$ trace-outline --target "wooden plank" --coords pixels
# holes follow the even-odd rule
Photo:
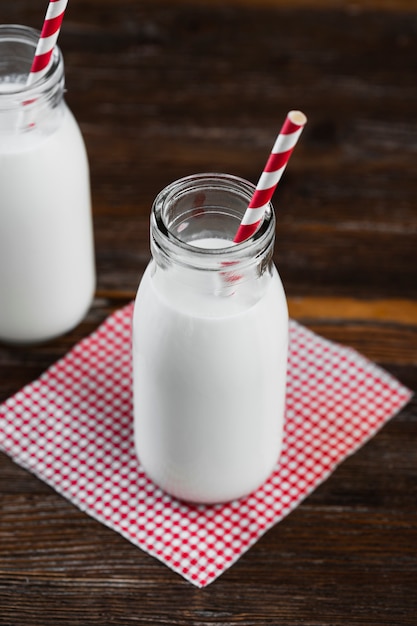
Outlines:
[[[399,299],[385,299],[363,300],[351,298],[313,297],[288,297],[288,303],[290,315],[297,319],[345,321],[357,321],[390,322],[406,325],[417,325],[417,302],[413,300]]]
[[[354,2],[350,0],[228,0],[226,4],[229,6],[241,6],[259,8],[278,8],[303,9],[307,8],[312,9],[343,9],[351,13],[357,13],[363,10],[400,11],[417,11],[416,0],[355,0]],[[225,6],[224,0],[181,0],[175,4],[191,4],[194,6],[210,4],[212,6]]]

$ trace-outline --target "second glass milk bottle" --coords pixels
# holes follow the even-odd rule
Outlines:
[[[56,46],[47,73],[29,87],[26,82],[39,36],[39,32],[23,26],[0,26],[0,331],[0,341],[21,343],[44,341],[68,331],[82,319],[91,304],[95,286],[95,272],[88,160],[79,127],[64,101],[64,67],[61,53]]]

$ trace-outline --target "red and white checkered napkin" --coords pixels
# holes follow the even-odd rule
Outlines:
[[[411,392],[382,370],[352,350],[323,339],[293,321],[290,325],[290,349],[285,438],[281,459],[274,472],[264,485],[247,498],[222,505],[210,506],[192,506],[173,499],[154,486],[144,473],[135,456],[132,431],[130,337],[132,304],[114,314],[92,335],[81,342],[37,380],[6,401],[0,408],[0,447],[22,466],[30,470],[83,510],[162,561],[199,587],[209,584],[241,556],[268,529],[295,508],[348,455],[354,452],[409,400]]]

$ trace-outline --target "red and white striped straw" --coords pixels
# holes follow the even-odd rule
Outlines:
[[[68,0],[49,0],[49,3],[40,37],[37,46],[35,54],[27,81],[27,85],[30,85],[41,77],[47,72],[52,54],[59,35],[60,30]]]
[[[244,215],[234,239],[234,243],[239,243],[246,240],[255,233],[259,225],[288,162],[293,150],[306,123],[307,119],[305,115],[300,111],[290,111],[287,116],[273,147],[272,150],[248,207]]]

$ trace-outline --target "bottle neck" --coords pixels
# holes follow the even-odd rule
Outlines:
[[[31,85],[27,85],[27,79],[35,53],[37,43],[40,35],[38,31],[24,26],[2,25],[0,31],[0,134],[4,142],[7,137],[11,139],[21,134],[37,136],[51,133],[59,126],[63,109],[64,79],[64,65],[62,55],[59,48],[55,47],[48,70],[45,74]]]
[[[274,274],[272,259],[274,239],[275,221],[272,205],[268,205],[264,218],[258,230],[250,239],[238,244],[232,242],[254,191],[254,186],[242,179],[227,174],[198,174],[178,180],[166,187],[157,197],[152,208],[151,223],[151,250],[154,261],[151,272],[154,286],[170,303],[174,308],[205,316],[214,316],[241,312],[254,305],[264,296]]]
[[[261,224],[255,234],[249,239],[239,244],[234,244],[233,239],[254,191],[254,185],[240,178],[225,174],[213,174],[209,173],[190,176],[176,181],[165,188],[157,197],[152,208],[151,223],[151,248],[153,257],[157,265],[163,268],[176,267],[199,272],[236,274],[245,279],[261,276],[268,268],[272,262],[275,227],[275,219],[272,204],[268,206]]]

